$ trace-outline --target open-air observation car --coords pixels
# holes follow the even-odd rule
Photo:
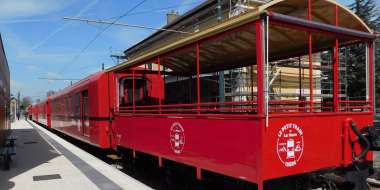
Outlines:
[[[257,184],[258,190],[275,188],[273,181],[280,180],[285,177],[319,172],[332,169],[343,169],[342,176],[356,175],[353,168],[358,165],[364,170],[372,167],[372,152],[364,134],[373,126],[373,43],[375,36],[365,23],[349,10],[334,1],[326,0],[301,1],[297,0],[276,0],[260,6],[255,10],[211,27],[174,40],[156,48],[144,47],[147,51],[132,58],[125,63],[111,68],[108,72],[128,73],[133,76],[126,79],[116,77],[120,89],[125,89],[118,92],[115,106],[113,125],[116,136],[116,146],[119,151],[143,152],[157,157],[161,166],[166,159],[194,167],[199,180],[205,170],[244,180]],[[346,79],[348,75],[347,67],[353,60],[349,51],[354,48],[361,49],[362,54],[355,60],[360,62],[364,71],[367,75],[363,77],[362,92],[354,97],[352,83]],[[147,73],[154,73],[164,80],[163,85],[148,86],[147,80],[139,75]],[[162,97],[145,99],[144,90],[150,88],[162,90]],[[357,180],[355,189],[362,189],[365,181]]]
[[[159,167],[179,163],[190,167],[199,180],[212,172],[255,184],[258,190],[279,188],[297,189],[301,183],[304,190],[319,181],[330,182],[335,180],[355,185],[352,189],[363,189],[366,184],[365,180],[372,167],[372,150],[376,149],[376,135],[373,131],[374,103],[373,88],[374,40],[376,36],[361,19],[346,8],[331,0],[275,0],[265,4],[258,4],[249,12],[218,22],[202,22],[190,32],[175,34],[163,30],[152,35],[162,43],[148,43],[151,38],[132,48],[127,62],[90,76],[48,98],[44,106],[32,105],[33,120],[40,120],[39,111],[46,109],[46,126],[101,148],[113,148],[125,157],[146,154],[157,158]],[[357,77],[358,81],[349,81],[348,76],[361,71],[367,75]],[[351,71],[348,66],[354,63],[361,65],[358,71]],[[182,16],[192,18],[193,11]]]

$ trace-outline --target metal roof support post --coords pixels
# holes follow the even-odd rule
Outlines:
[[[269,66],[270,68],[269,59],[269,18],[266,14],[265,19],[263,22],[264,30],[264,46],[263,44],[264,50],[264,56],[265,74],[266,78],[265,76],[265,126],[268,127],[269,125],[269,100],[270,100],[269,96],[269,92],[270,88],[269,89],[270,84],[269,75]]]
[[[266,86],[264,77],[265,67],[265,47],[264,28],[264,24],[263,19],[258,19],[255,24],[256,38],[256,54],[257,76],[257,110],[259,118],[260,118],[259,138],[263,139],[264,137],[265,127],[263,126],[267,124],[266,118],[267,120],[266,113],[266,107],[265,88]],[[262,175],[263,169],[263,165],[264,160],[261,155],[257,160],[257,167],[258,165],[257,172],[257,180],[258,190],[264,190]],[[259,152],[263,152],[263,144],[262,140],[259,140],[257,146]],[[265,117],[265,121],[264,123],[262,117],[266,116]]]
[[[200,94],[200,46],[199,42],[196,42],[196,69],[197,85],[197,113],[200,114],[200,101],[201,103]]]
[[[219,76],[219,102],[225,102],[225,81],[224,70],[218,72]],[[223,18],[222,9],[222,5],[221,0],[218,0],[217,3],[217,18],[219,22],[221,22]]]
[[[335,47],[333,53],[334,62],[333,69],[333,110],[334,112],[338,112],[339,110],[339,40],[340,39],[336,38],[335,43]],[[335,9],[335,24],[338,28],[339,23],[338,16],[338,7],[336,4]]]
[[[373,41],[369,41],[367,47],[368,57],[370,57],[366,60],[368,60],[367,65],[369,71],[368,74],[368,79],[367,77],[368,84],[368,88],[370,107],[370,111],[373,111],[375,114],[374,103],[373,105],[374,99],[373,100],[374,94],[374,89],[373,91],[374,86],[373,84],[374,68],[374,64],[373,60],[374,56],[373,52],[374,48],[374,43]]]
[[[309,52],[309,91],[310,95],[309,100],[310,112],[313,112],[313,76],[313,66],[312,49],[312,34],[309,30],[308,34],[308,38]],[[311,11],[311,0],[308,0],[308,20],[310,21],[312,20]]]
[[[225,82],[224,71],[219,71],[219,102],[225,102]]]
[[[132,70],[132,101],[133,109],[133,113],[135,113],[135,106],[136,108],[135,101],[135,72],[136,71]]]
[[[264,116],[265,112],[265,105],[264,90],[265,92],[264,85],[264,63],[263,36],[263,29],[262,25],[261,20],[257,20],[259,21],[256,21],[256,54],[257,74],[257,102],[258,108],[257,108],[259,117],[260,116]]]
[[[158,76],[160,80],[161,78],[161,60],[159,55],[157,58],[158,72]],[[158,110],[159,108],[159,114],[163,113],[162,112],[162,101],[159,97],[159,102],[158,100],[159,105]],[[165,85],[165,81],[164,84],[162,85]]]
[[[374,41],[373,39],[372,46],[373,51],[372,49],[373,54],[372,57],[373,73],[372,71],[373,76],[372,80],[373,88],[373,94],[372,98],[373,98],[372,102],[373,106],[374,116],[376,113],[376,103],[377,105],[376,100],[376,78],[375,80],[376,76],[376,52],[378,51],[377,49],[376,42],[376,38]]]

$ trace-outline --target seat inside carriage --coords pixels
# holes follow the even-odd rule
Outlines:
[[[174,35],[158,43],[161,48],[144,50],[140,51],[122,66],[112,70],[134,73],[136,78],[131,77],[127,80],[120,80],[123,91],[119,91],[120,109],[126,112],[155,113],[159,109],[164,113],[179,113],[183,114],[204,113],[256,114],[258,105],[258,83],[263,84],[268,106],[268,111],[272,113],[295,112],[334,112],[334,104],[339,104],[337,111],[349,112],[366,111],[370,109],[368,98],[369,90],[365,89],[358,93],[352,93],[354,82],[348,81],[347,76],[353,73],[348,66],[354,62],[361,62],[363,71],[368,69],[368,38],[366,34],[372,32],[360,19],[345,8],[329,0],[318,0],[312,1],[312,11],[308,15],[308,1],[286,0],[278,0],[259,6],[256,10],[228,20],[207,29],[195,32],[188,36],[180,37]],[[158,75],[163,84],[158,87],[162,89],[161,96],[152,97],[148,93],[158,90],[154,83],[149,82],[152,75]],[[264,25],[260,30],[261,40],[257,40],[257,27],[254,21],[260,18],[266,15],[267,20],[263,19]],[[354,60],[351,49],[360,49],[360,60]],[[257,66],[258,56],[262,56],[264,67],[259,72]],[[361,76],[360,82],[365,86],[368,76]],[[334,72],[334,63],[340,65]],[[263,78],[258,79],[258,73],[263,74]],[[303,25],[296,22],[305,22],[308,26]],[[339,79],[334,79],[334,75],[339,75]],[[338,92],[334,100],[334,90]],[[328,29],[319,30],[322,26]],[[279,22],[276,17],[282,17]],[[286,23],[288,18],[292,23]],[[333,85],[338,82],[338,87]]]

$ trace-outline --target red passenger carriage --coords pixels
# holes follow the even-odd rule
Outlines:
[[[32,119],[39,123],[45,126],[49,127],[51,126],[50,109],[50,100],[48,99],[43,101],[42,101],[34,105],[32,109],[32,117],[35,117]]]
[[[111,127],[112,114],[113,108],[111,105],[115,105],[115,94],[117,90],[115,88],[116,83],[114,74],[111,72],[103,72],[103,71],[92,75],[51,96],[46,100],[32,106],[31,111],[33,120],[49,128],[53,129],[82,141],[100,148],[107,149],[112,148],[113,138],[114,134]],[[124,78],[128,78],[128,74],[121,74]],[[154,80],[154,77],[149,77],[152,75],[148,75],[148,78]],[[127,103],[127,99],[123,101]]]
[[[109,94],[113,89],[110,83],[111,77],[113,77],[112,73],[98,72],[51,96],[45,101],[35,105],[33,105],[32,112],[39,117],[33,119],[46,126],[53,129],[95,146],[102,148],[110,148],[109,127],[110,110],[109,103],[112,99]]]
[[[372,163],[371,143],[373,120],[373,33],[358,17],[345,8],[330,0],[301,1],[279,0],[259,6],[256,11],[250,12],[132,59],[105,72],[99,72],[50,97],[44,104],[50,106],[51,128],[102,148],[112,147],[123,154],[132,150],[134,156],[139,152],[156,156],[161,167],[169,160],[193,167],[199,180],[206,171],[216,173],[257,184],[258,189],[276,188],[276,180],[286,179],[290,176],[313,174],[341,171],[340,176],[359,175],[352,168],[357,165],[367,175]],[[365,50],[366,89],[363,96],[353,98],[340,87],[343,64],[341,57],[343,50],[353,46],[361,47]],[[366,181],[350,180],[348,176],[347,181],[356,185],[359,190]],[[228,95],[220,93],[220,83],[229,87]],[[41,112],[41,106],[34,105],[31,112]],[[220,79],[220,75],[226,76],[227,72],[234,80]],[[287,78],[281,80],[281,72],[288,73]],[[322,90],[324,85],[330,86],[331,91]],[[39,121],[40,117],[33,113],[33,119]],[[281,91],[292,91],[286,97]],[[289,83],[296,80],[297,84]],[[232,86],[236,81],[237,87]]]

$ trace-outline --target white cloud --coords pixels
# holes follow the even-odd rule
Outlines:
[[[32,50],[31,46],[29,43],[7,27],[2,27],[3,35],[4,33],[3,39],[5,39],[5,50],[10,52],[9,53],[7,51],[8,59],[11,65],[13,60],[19,63],[36,66],[39,65],[41,70],[41,65],[54,64],[64,64],[71,61],[73,57],[78,54],[77,49],[65,48],[61,47],[55,50],[51,49],[47,51],[40,51]],[[105,53],[103,52],[90,51],[83,53],[83,56],[89,56],[89,57]],[[31,70],[35,68],[31,66],[27,69]]]
[[[71,24],[71,22],[67,22],[61,26],[60,27],[55,29],[54,31],[49,34],[43,39],[32,47],[32,49],[36,49],[40,47],[53,37],[58,33],[65,29],[65,28]],[[75,17],[79,17],[83,15],[85,13],[95,5],[97,4],[99,0],[93,0],[92,2],[88,4],[79,11],[75,16]]]
[[[4,20],[7,19],[12,19],[29,18],[35,16],[45,15],[51,13],[62,10],[64,8],[68,5],[72,3],[72,0],[0,0],[0,19]]]
[[[12,24],[27,23],[31,23],[48,22],[52,22],[62,18],[47,18],[45,19],[14,19],[4,20],[0,20],[0,24]]]

